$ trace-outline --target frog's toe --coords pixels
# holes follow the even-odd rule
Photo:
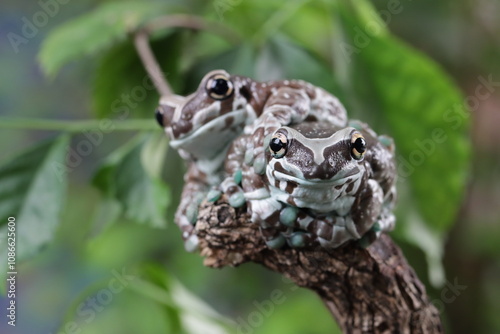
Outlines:
[[[298,208],[290,206],[286,207],[280,211],[279,221],[284,225],[289,227],[293,227],[294,226],[297,219]]]
[[[244,159],[244,163],[248,166],[252,165],[253,163],[254,158],[253,149],[248,149],[245,153]]]
[[[394,151],[395,143],[394,145],[394,140],[390,137],[386,135],[382,135],[378,136],[378,139],[381,144],[387,148],[392,151]]]
[[[238,169],[233,175],[233,179],[235,184],[240,185],[241,185],[242,180],[243,176],[242,170],[240,169]]]
[[[287,239],[289,246],[293,248],[298,248],[305,247],[309,242],[312,236],[308,233],[300,231],[292,233]]]
[[[350,120],[348,123],[349,126],[354,128],[359,131],[363,130],[364,127],[362,122],[358,120]]]
[[[243,192],[239,191],[230,196],[229,199],[229,203],[232,207],[237,208],[239,208],[245,205],[246,201],[245,197]]]
[[[372,231],[378,234],[381,234],[379,233],[383,230],[382,229],[380,225],[379,222],[375,222],[371,228]]]
[[[265,158],[263,154],[259,154],[254,160],[253,166],[254,168],[255,173],[261,175],[265,173],[266,167],[266,163]]]
[[[199,248],[199,241],[198,237],[194,234],[193,234],[187,238],[184,243],[184,246],[187,252],[192,252],[190,253],[197,251]]]
[[[357,242],[360,247],[365,249],[366,248],[370,246],[376,239],[378,239],[380,232],[377,232],[372,229],[368,231],[361,237],[363,238],[358,239]]]
[[[372,226],[361,238],[357,240],[358,245],[362,248],[366,248],[370,246],[375,240],[379,238],[383,230],[382,227],[379,222],[375,222]]]
[[[266,240],[266,245],[270,248],[275,249],[279,249],[283,247],[285,245],[286,241],[285,237],[282,235],[280,234],[274,238]]]
[[[186,210],[186,211],[185,215],[190,224],[194,225],[196,223],[198,216],[198,204],[196,201],[196,204],[191,204]]]
[[[208,193],[206,197],[206,200],[209,202],[214,202],[218,201],[221,197],[222,193],[222,191],[217,189],[211,189]]]

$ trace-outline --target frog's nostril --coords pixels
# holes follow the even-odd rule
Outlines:
[[[164,127],[164,116],[160,108],[157,108],[155,112],[155,116],[157,121],[161,127]]]

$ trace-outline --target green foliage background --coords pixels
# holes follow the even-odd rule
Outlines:
[[[178,94],[192,93],[205,73],[217,68],[263,80],[293,78],[306,80],[335,94],[345,104],[350,117],[368,121],[378,133],[386,133],[395,139],[399,168],[397,228],[393,235],[429,290],[448,327],[460,332],[499,331],[500,325],[492,315],[500,288],[489,278],[500,270],[496,259],[500,251],[494,237],[500,235],[498,209],[486,214],[472,205],[481,177],[494,176],[486,189],[499,185],[500,163],[486,150],[470,150],[484,138],[476,133],[474,143],[469,138],[471,112],[464,106],[466,100],[456,81],[474,97],[478,73],[485,78],[492,74],[499,48],[488,36],[476,37],[477,53],[461,58],[448,50],[457,46],[445,38],[457,38],[459,29],[443,32],[443,24],[467,18],[470,3],[394,1],[279,1],[275,0],[155,1],[86,1],[64,4],[49,2],[57,9],[27,42],[13,46],[8,33],[23,36],[23,25],[48,7],[5,1],[1,63],[12,78],[0,85],[2,116],[0,123],[3,151],[0,169],[0,236],[4,246],[7,217],[17,217],[19,315],[16,333],[237,333],[330,333],[339,331],[317,298],[257,266],[249,264],[237,269],[211,270],[203,267],[200,256],[184,252],[179,232],[172,220],[181,188],[184,165],[152,118],[159,96],[150,85],[131,41],[131,32],[157,17],[175,14],[194,14],[227,28],[234,36],[227,39],[210,33],[171,29],[154,33],[151,44],[171,85]],[[101,297],[108,294],[116,272],[126,272],[130,281],[103,306]],[[457,279],[468,288],[450,302],[445,302],[446,281]],[[464,271],[461,262],[480,265],[475,277]],[[0,249],[0,265],[5,268],[6,256],[4,247]],[[0,322],[0,332],[10,333],[14,329]],[[478,307],[462,318],[472,300]],[[92,309],[92,297],[102,302]]]

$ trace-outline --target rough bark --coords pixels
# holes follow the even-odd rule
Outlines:
[[[405,259],[400,250],[392,241],[389,236],[384,235],[364,250],[354,243],[349,244],[337,249],[294,249],[286,248],[278,250],[269,249],[264,243],[256,224],[252,224],[244,211],[236,210],[220,200],[217,204],[203,203],[196,226],[196,232],[200,240],[201,255],[205,257],[204,264],[211,267],[236,266],[250,261],[259,263],[272,270],[283,274],[299,286],[310,289],[318,294],[334,317],[344,333],[443,333],[438,310],[430,303],[423,285]]]

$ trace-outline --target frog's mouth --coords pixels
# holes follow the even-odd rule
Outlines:
[[[360,174],[360,170],[356,165],[356,167],[347,171],[338,173],[333,177],[329,179],[309,179],[301,178],[272,169],[268,169],[268,177],[277,181],[283,181],[297,184],[298,185],[309,188],[331,188],[349,182],[349,179],[351,179],[351,183]]]
[[[271,185],[271,193],[277,200],[297,207],[310,209],[319,213],[326,213],[330,212],[343,213],[350,208],[354,198],[353,194],[358,190],[360,177],[359,170],[352,170],[335,176],[335,178],[326,180],[318,179],[311,180],[300,178],[277,171],[271,171],[271,177],[268,172],[269,181]],[[352,190],[348,190],[351,186]]]
[[[219,116],[188,133],[181,138],[170,141],[170,145],[175,149],[182,149],[188,152],[198,159],[208,159],[212,158],[228,147],[232,140],[241,133],[246,121],[246,108],[231,111],[223,115]]]

